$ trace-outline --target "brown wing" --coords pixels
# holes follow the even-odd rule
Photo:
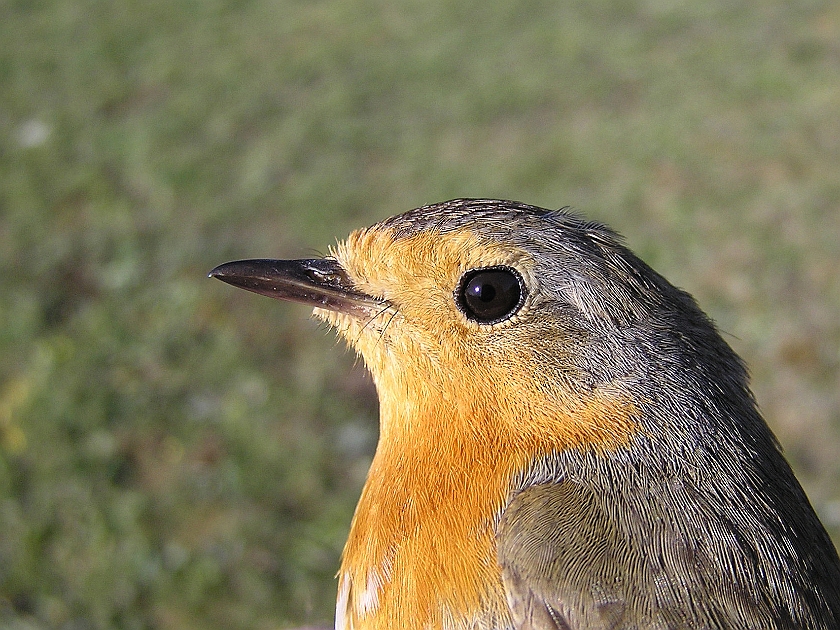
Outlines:
[[[598,628],[611,629],[623,627],[637,611],[631,610],[625,587],[628,581],[641,576],[627,575],[625,570],[637,564],[621,535],[598,506],[590,491],[576,484],[566,482],[534,486],[521,492],[514,497],[502,516],[497,533],[497,552],[515,628],[522,630],[575,630],[579,628]]]
[[[757,510],[733,504],[726,510],[713,510],[704,498],[675,482],[659,487],[650,484],[644,493],[616,493],[602,496],[586,486],[566,481],[530,486],[515,495],[501,517],[497,533],[497,555],[515,628],[519,630],[590,630],[733,628],[756,630],[824,629],[837,627],[840,587],[831,574],[833,548],[814,519],[802,525],[799,538],[780,532],[779,517],[760,519]],[[627,494],[638,498],[627,502]]]

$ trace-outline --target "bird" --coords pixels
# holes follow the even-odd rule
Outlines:
[[[379,438],[342,555],[337,587],[335,629],[558,630],[840,629],[840,561],[834,546],[757,407],[745,365],[694,300],[633,254],[616,232],[567,209],[549,210],[513,201],[486,199],[456,199],[414,209],[353,232],[321,258],[300,260],[253,259],[221,264],[209,276],[262,295],[308,305],[356,350],[371,375],[379,397]]]

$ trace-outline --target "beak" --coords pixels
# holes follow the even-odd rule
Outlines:
[[[321,259],[285,260],[258,259],[230,262],[218,266],[209,273],[209,277],[217,278],[227,283],[271,298],[295,302],[362,318],[368,318],[382,311],[387,306],[387,302],[356,290],[345,270],[332,257]]]

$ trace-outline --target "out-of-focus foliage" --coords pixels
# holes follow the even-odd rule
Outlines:
[[[297,307],[275,303],[205,279],[211,266],[237,257],[307,256],[357,227],[411,207],[457,196],[499,196],[551,207],[570,205],[625,232],[632,247],[673,281],[695,294],[751,365],[758,399],[836,540],[840,534],[840,9],[837,2],[486,1],[260,0],[9,1],[0,8],[0,626],[10,628],[263,629],[330,620],[339,552],[376,438],[376,396],[363,370]]]

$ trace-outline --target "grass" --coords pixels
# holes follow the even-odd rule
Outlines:
[[[326,0],[314,1],[14,1],[0,6],[0,495],[0,625],[11,628],[276,628],[331,619],[338,557],[376,437],[376,396],[361,367],[306,317],[306,310],[256,298],[205,279],[209,268],[239,257],[308,256],[360,226],[418,205],[458,196],[499,196],[551,207],[569,205],[618,229],[647,261],[699,299],[751,365],[759,401],[835,540],[840,540],[840,185],[840,6],[828,1],[691,3],[655,1],[522,2]]]

